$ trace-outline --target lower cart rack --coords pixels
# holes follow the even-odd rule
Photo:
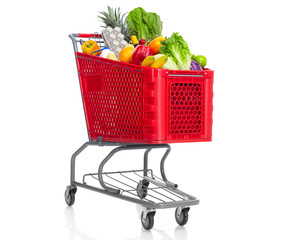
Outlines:
[[[147,170],[147,174],[151,177],[143,177],[140,173],[144,173],[144,170],[134,170],[130,171],[125,171],[102,173],[108,180],[105,181],[105,184],[120,190],[120,193],[115,197],[124,196],[126,200],[134,202],[140,204],[145,207],[157,209],[184,206],[186,206],[198,204],[199,201],[195,198],[173,187],[165,185],[162,179],[154,175],[153,174],[152,170]],[[99,181],[98,176],[98,172],[94,174],[85,174],[83,179],[86,179],[90,177],[94,180]],[[82,183],[88,185],[85,181]]]
[[[148,230],[152,228],[154,223],[154,217],[156,209],[172,208],[176,208],[175,215],[176,220],[179,225],[183,225],[187,223],[188,217],[189,206],[195,205],[199,203],[198,199],[178,189],[177,184],[168,181],[165,174],[164,165],[165,160],[171,149],[168,144],[150,145],[152,144],[140,144],[122,145],[112,150],[104,159],[100,164],[99,168],[97,173],[92,173],[84,174],[81,182],[75,181],[75,164],[76,158],[88,145],[100,145],[104,146],[118,144],[116,143],[111,143],[87,142],[73,154],[71,161],[71,183],[67,188],[65,192],[65,197],[66,203],[70,206],[74,204],[77,187],[80,187],[132,202],[140,205],[145,208],[141,215],[141,222],[144,228]],[[144,168],[140,170],[135,170],[108,172],[102,172],[105,165],[117,152],[126,150],[145,150],[144,157]],[[153,174],[152,170],[148,168],[148,157],[150,150],[164,147],[166,150],[160,162],[161,178]]]

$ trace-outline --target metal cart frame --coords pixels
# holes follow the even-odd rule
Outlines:
[[[131,143],[127,144],[116,142],[104,142],[100,136],[97,141],[92,141],[89,136],[89,141],[84,143],[71,157],[70,184],[66,189],[65,196],[66,203],[70,206],[74,204],[77,187],[79,187],[94,191],[141,205],[145,208],[141,215],[141,222],[144,228],[148,230],[152,228],[154,223],[154,216],[157,209],[176,208],[175,214],[175,218],[178,224],[182,225],[186,224],[188,217],[189,206],[195,205],[199,203],[198,199],[178,189],[178,185],[168,180],[166,176],[164,167],[166,159],[172,148],[167,144],[137,144]],[[89,146],[97,146],[101,147],[108,146],[117,146],[100,162],[97,173],[91,173],[83,175],[83,179],[81,183],[75,179],[76,163],[77,156],[85,150]],[[103,172],[104,167],[108,161],[120,151],[128,151],[131,150],[144,150],[143,169],[139,170],[135,170],[112,172]],[[152,170],[148,168],[148,161],[149,153],[155,149],[165,149],[165,152],[160,161],[160,172],[161,178],[153,174]],[[75,52],[78,52],[77,43],[83,44],[81,39],[77,40],[76,37],[79,37],[79,34],[70,34],[69,36],[72,40]],[[90,177],[99,183],[100,188],[89,184],[85,181]],[[100,34],[96,34],[95,38],[99,44],[103,43],[99,38]]]

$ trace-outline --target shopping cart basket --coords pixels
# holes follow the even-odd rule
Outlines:
[[[141,217],[142,226],[146,229],[152,229],[154,222],[155,209],[168,208],[176,208],[175,215],[176,220],[179,225],[187,224],[189,206],[199,204],[198,199],[178,189],[178,185],[168,180],[165,173],[164,166],[165,161],[171,149],[168,143],[211,141],[212,131],[212,125],[213,71],[209,69],[202,71],[177,71],[144,67],[103,58],[82,53],[78,51],[78,45],[83,43],[85,39],[95,39],[101,47],[106,47],[100,34],[70,34],[74,49],[85,116],[89,141],[85,143],[72,155],[71,162],[70,185],[66,187],[65,196],[66,203],[70,206],[74,204],[77,187],[81,187],[138,204],[144,207]],[[76,158],[88,145],[95,146],[117,146],[104,159],[100,164],[97,173],[84,174],[82,183],[75,180],[75,164]],[[135,170],[111,172],[102,172],[105,165],[116,153],[127,150],[144,150],[144,168],[140,170]],[[161,176],[154,175],[152,170],[148,168],[148,158],[149,152],[154,149],[166,149],[160,163]],[[95,181],[99,186],[88,184],[89,179]]]

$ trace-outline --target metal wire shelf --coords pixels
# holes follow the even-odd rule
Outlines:
[[[116,189],[120,189],[120,194],[124,195],[133,196],[137,198],[141,198],[138,196],[137,189],[139,183],[145,178],[141,174],[147,171],[144,170],[133,170],[129,171],[106,172],[102,173],[104,183],[109,186]],[[185,197],[172,191],[175,190],[170,186],[163,185],[159,185],[149,180],[151,185],[146,188],[147,192],[146,197],[142,198],[145,201],[156,204],[162,203],[182,201],[186,198]],[[99,179],[98,177],[98,173],[83,174],[83,184],[88,184],[88,177],[98,181],[93,181],[98,183]],[[148,168],[147,172],[147,176],[151,175],[145,179],[151,178],[153,180],[157,180],[163,182],[162,179],[155,175],[154,175],[152,170]]]

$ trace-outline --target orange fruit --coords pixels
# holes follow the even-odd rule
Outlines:
[[[129,46],[130,47],[126,47],[121,50],[119,54],[119,58],[121,62],[130,63],[131,63],[131,59],[134,51],[134,48],[133,48]]]

